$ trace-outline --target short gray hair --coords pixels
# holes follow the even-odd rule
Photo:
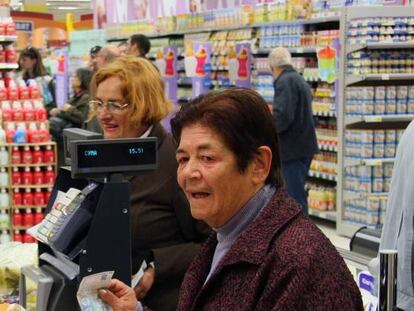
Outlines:
[[[270,66],[275,68],[282,67],[289,65],[292,65],[292,60],[290,52],[285,48],[283,47],[275,47],[270,53],[268,57],[269,63]]]

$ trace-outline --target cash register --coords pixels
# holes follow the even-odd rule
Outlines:
[[[145,138],[104,140],[99,134],[79,129],[64,129],[64,148],[65,162],[71,167],[63,167],[59,170],[46,211],[47,215],[38,232],[45,238],[39,244],[39,266],[22,267],[20,285],[20,302],[23,307],[29,306],[38,311],[71,311],[80,310],[76,297],[78,286],[83,277],[105,271],[114,271],[114,277],[127,284],[131,284],[131,246],[129,208],[129,183],[126,176],[141,174],[155,170],[157,166],[157,138]],[[67,205],[54,204],[55,200],[62,192],[71,197]]]

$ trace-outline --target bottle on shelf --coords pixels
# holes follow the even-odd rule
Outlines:
[[[41,97],[40,89],[39,88],[37,83],[34,79],[30,79],[28,85],[29,83],[29,88],[30,98],[33,99],[40,99]],[[37,108],[36,106],[35,108]]]
[[[29,127],[26,134],[28,142],[31,143],[40,143],[40,135],[39,131],[35,122],[31,122],[29,125]]]
[[[36,242],[35,238],[34,238],[27,232],[26,231],[23,235],[23,243],[32,243]]]
[[[46,145],[46,149],[44,153],[44,163],[54,163],[55,161],[55,153],[52,147],[53,146],[48,145],[47,147]]]
[[[22,214],[21,214],[19,209],[15,209],[13,214],[12,219],[13,226],[18,226],[16,227],[22,226]]]
[[[0,208],[8,208],[10,204],[10,199],[9,195],[6,190],[6,189],[2,188],[0,194]]]
[[[22,155],[22,163],[25,164],[32,164],[33,161],[33,157],[32,152],[29,147],[30,146],[25,146]]]
[[[22,184],[25,185],[32,185],[33,183],[33,176],[32,172],[31,172],[29,167],[25,167],[24,171],[22,175]]]
[[[35,193],[33,196],[34,205],[37,206],[44,206],[45,204],[45,199],[44,195],[41,190],[40,188],[36,188]]]
[[[6,24],[2,22],[4,21],[0,20],[0,35],[4,36],[6,32]]]
[[[22,162],[22,154],[18,147],[19,146],[14,146],[12,152],[12,158],[11,160],[12,164],[21,164]]]
[[[35,167],[35,170],[33,174],[33,184],[36,185],[42,185],[44,180],[44,175],[40,168],[41,167]]]
[[[46,192],[44,192],[44,200],[45,204],[48,204],[52,191],[52,188],[48,188]]]
[[[44,184],[50,185],[48,184],[53,184],[55,180],[55,173],[52,167],[53,166],[48,166],[44,175]]]
[[[39,129],[39,138],[40,142],[49,142],[50,140],[50,133],[48,129],[47,128],[45,123],[41,123]]]
[[[17,63],[17,55],[13,45],[7,45],[5,49],[6,51],[6,55],[5,53],[6,59],[6,63],[12,64]]]
[[[9,17],[5,19],[5,24],[4,22],[5,28],[5,35],[13,36],[16,35],[16,27],[15,23],[11,17]]]
[[[30,227],[34,225],[34,215],[31,210],[30,208],[27,208],[24,213],[22,219],[22,225],[25,227]]]
[[[33,121],[37,120],[36,119],[36,115],[35,112],[33,108],[33,106],[30,100],[25,100],[23,104],[23,108],[24,118],[26,122]]]
[[[32,206],[33,204],[33,194],[32,194],[30,189],[26,188],[28,189],[25,189],[25,194],[24,192],[22,200],[23,205],[28,206]]]
[[[32,163],[35,164],[42,164],[44,160],[44,154],[42,150],[41,150],[39,146],[35,146],[32,155]]]
[[[9,177],[8,173],[5,168],[1,168],[0,171],[0,187],[7,187],[9,183]]]
[[[4,101],[7,100],[8,96],[6,87],[5,86],[4,80],[0,80],[0,101]],[[4,51],[2,47],[0,50],[0,63],[2,63],[5,61],[3,60],[2,62],[2,55],[4,58]]]
[[[34,224],[36,225],[40,223],[43,220],[44,216],[44,215],[41,208],[37,208],[36,211],[36,212],[34,216]]]
[[[1,108],[2,106],[2,119],[5,123],[6,122],[12,121],[12,113],[10,103],[9,101],[2,101]]]
[[[18,100],[18,89],[14,80],[10,80],[8,87],[8,99],[12,101]],[[6,59],[7,57],[7,50],[6,52]]]
[[[30,98],[29,90],[26,84],[23,80],[19,80],[18,82],[18,86],[19,98],[21,100],[26,100]]]
[[[7,243],[11,241],[10,235],[8,234],[7,230],[3,229],[5,230],[2,230],[2,232],[0,236],[0,244],[2,244]]]
[[[18,206],[22,205],[22,196],[19,189],[14,189],[13,198],[13,205],[20,205]]]
[[[9,154],[5,147],[3,146],[1,147],[0,148],[0,164],[1,166],[5,166],[9,164]],[[0,132],[1,133],[1,129]],[[4,131],[3,132],[4,134]],[[1,134],[0,135],[1,137]]]
[[[14,142],[15,132],[15,127],[14,123],[10,122],[8,124],[7,122],[6,135],[6,142],[8,143],[12,143]]]
[[[19,242],[23,242],[23,237],[19,230],[15,230],[14,232],[13,239],[14,241]]]
[[[6,133],[2,126],[0,126],[0,144],[5,144],[6,142]]]
[[[14,142],[17,143],[25,143],[27,142],[26,135],[26,128],[25,123],[19,123],[17,127],[17,129],[15,133]]]
[[[0,228],[2,229],[9,228],[10,224],[10,219],[8,214],[4,210],[0,212]]]

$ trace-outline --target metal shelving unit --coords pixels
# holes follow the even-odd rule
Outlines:
[[[337,190],[337,229],[338,233],[349,237],[353,235],[356,230],[364,224],[356,222],[353,223],[345,220],[345,204],[347,200],[362,199],[372,199],[376,200],[385,199],[389,196],[387,192],[360,192],[345,190],[344,186],[345,178],[345,168],[349,166],[369,166],[373,168],[383,165],[385,163],[393,163],[395,158],[380,158],[358,159],[345,157],[345,134],[347,130],[357,130],[394,129],[392,128],[402,129],[409,122],[414,119],[414,114],[365,115],[345,116],[345,109],[346,101],[345,92],[348,87],[361,86],[409,85],[414,84],[414,74],[409,72],[405,73],[373,74],[357,75],[346,75],[347,69],[348,53],[364,50],[365,51],[388,49],[386,50],[410,49],[414,48],[414,42],[368,42],[365,44],[348,44],[349,24],[350,20],[374,17],[412,17],[414,14],[414,7],[400,6],[387,6],[383,7],[349,7],[342,9],[341,16],[341,56],[340,56],[338,121],[338,167]],[[375,213],[376,211],[367,210],[366,213]],[[383,209],[376,212],[383,212]]]

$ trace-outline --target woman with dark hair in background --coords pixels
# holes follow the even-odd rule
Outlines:
[[[31,47],[25,49],[21,51],[19,58],[19,65],[22,72],[22,78],[25,80],[26,84],[28,80],[33,79],[37,82],[42,89],[42,93],[44,101],[45,107],[48,112],[52,109],[56,107],[55,98],[55,86],[53,81],[43,64],[42,58],[40,53],[36,48]]]

